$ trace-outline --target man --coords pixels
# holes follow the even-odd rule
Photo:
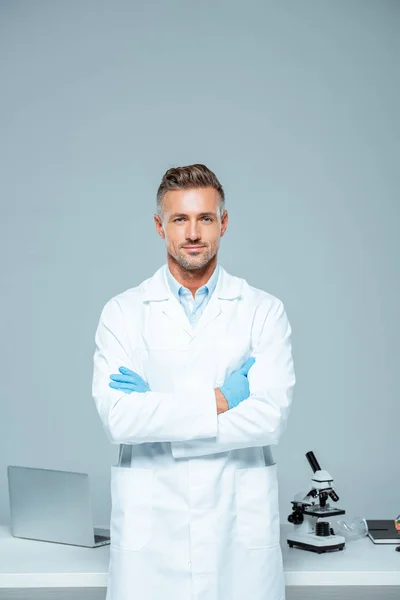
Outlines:
[[[202,164],[169,169],[163,177],[157,196],[157,213],[154,217],[157,231],[166,244],[167,262],[152,277],[109,300],[103,309],[97,329],[94,359],[93,396],[104,428],[111,442],[120,445],[119,465],[111,467],[111,540],[107,600],[283,600],[285,596],[279,529],[277,467],[272,458],[271,446],[277,444],[285,427],[295,383],[291,346],[291,328],[281,300],[226,272],[217,261],[220,240],[229,224],[223,189],[215,174]]]

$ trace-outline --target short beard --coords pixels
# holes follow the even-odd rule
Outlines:
[[[202,256],[201,261],[196,263],[192,263],[187,257],[181,254],[176,255],[172,255],[178,264],[183,268],[188,271],[194,271],[204,269],[213,258],[209,249],[207,249]]]

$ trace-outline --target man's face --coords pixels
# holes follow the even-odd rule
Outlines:
[[[171,190],[166,193],[163,200],[163,210],[162,221],[155,215],[156,228],[161,237],[166,240],[167,252],[186,270],[196,270],[205,267],[214,257],[218,251],[220,239],[224,234],[227,226],[228,218],[226,210],[221,220],[219,207],[220,201],[218,192],[213,187],[187,190]]]

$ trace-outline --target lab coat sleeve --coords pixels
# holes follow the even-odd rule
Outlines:
[[[209,386],[205,388],[201,386],[191,389],[189,383],[176,393],[147,392],[141,393],[136,392],[126,393],[109,387],[111,373],[117,375],[119,367],[125,366],[138,373],[137,367],[132,363],[127,330],[120,305],[117,299],[113,298],[103,308],[95,335],[95,344],[92,395],[104,429],[110,441],[115,444],[137,444],[149,442],[160,442],[215,437],[217,430],[217,411],[214,389]]]
[[[262,321],[257,342],[252,353],[256,360],[248,372],[250,396],[234,408],[218,415],[218,430],[216,438],[186,442],[176,442],[171,445],[174,458],[189,458],[251,447],[258,447],[277,444],[285,428],[292,399],[295,381],[291,344],[291,327],[283,303],[277,298]]]

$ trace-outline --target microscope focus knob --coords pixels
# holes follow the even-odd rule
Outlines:
[[[295,511],[288,516],[288,521],[296,525],[296,524],[300,524],[303,522],[304,518],[303,513],[298,511]]]

